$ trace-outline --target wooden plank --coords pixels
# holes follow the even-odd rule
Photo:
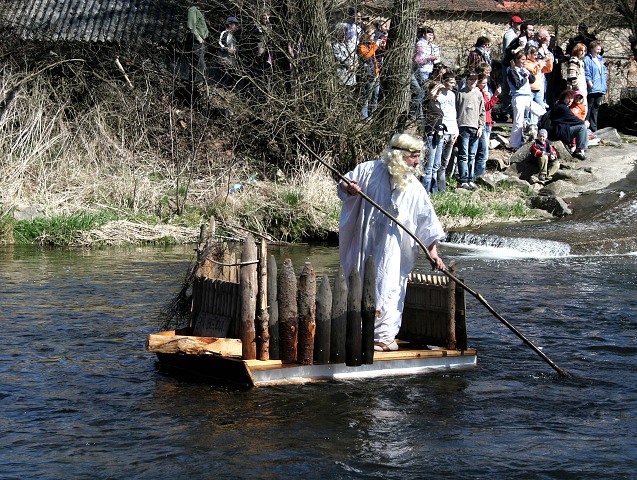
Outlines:
[[[201,312],[198,317],[193,330],[193,336],[214,337],[227,337],[232,318],[228,317],[206,312]]]

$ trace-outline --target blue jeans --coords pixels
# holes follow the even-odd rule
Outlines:
[[[412,114],[416,119],[421,120],[423,117],[423,109],[422,104],[426,94],[426,85],[429,75],[428,73],[424,73],[417,70],[412,74],[410,82],[411,96],[410,114]]]
[[[584,150],[588,148],[588,130],[584,124],[572,126],[569,127],[569,138],[576,138],[576,150]]]
[[[479,137],[477,137],[477,128],[462,126],[459,127],[458,150],[458,159],[459,183],[468,183],[474,180],[474,173],[475,159],[479,141]]]
[[[372,81],[366,84],[364,90],[364,95],[362,99],[363,105],[361,113],[363,118],[368,118],[376,109],[378,105],[378,101],[380,90],[380,85],[379,78],[375,77]]]
[[[478,142],[478,146],[477,151],[475,157],[475,177],[479,177],[483,176],[486,172],[486,163],[488,159],[489,149],[489,142],[491,130],[491,126],[485,125],[481,136]]]
[[[431,134],[427,136],[427,160],[425,166],[425,174],[422,182],[427,192],[430,193],[440,191],[444,191],[444,187],[439,191],[438,178],[438,173],[441,167],[441,161],[443,150],[445,145],[443,136]]]

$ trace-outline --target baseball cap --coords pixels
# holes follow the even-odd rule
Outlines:
[[[516,15],[511,18],[511,22],[516,23],[522,23],[525,21],[519,16]]]

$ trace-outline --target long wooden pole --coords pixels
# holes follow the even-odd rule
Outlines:
[[[472,289],[454,275],[447,270],[442,272],[464,289],[481,303],[502,323],[535,352],[556,371],[563,377],[572,377],[569,373],[557,365],[514,326],[497,312],[486,300],[483,296]],[[426,255],[431,264],[435,269],[435,262],[427,248],[420,239],[397,219],[366,194],[361,191],[359,195],[400,227],[419,245]],[[351,182],[337,170],[326,162],[304,142],[300,139],[298,135],[295,135],[297,140],[313,157],[337,176],[341,180],[345,182],[349,185]]]

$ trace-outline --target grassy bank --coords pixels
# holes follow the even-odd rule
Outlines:
[[[200,226],[212,216],[217,220],[218,232],[230,237],[242,237],[246,231],[265,234],[274,240],[322,239],[337,232],[340,207],[334,181],[323,167],[297,153],[293,163],[278,164],[238,147],[236,136],[231,135],[232,123],[226,117],[216,119],[186,105],[174,95],[175,89],[169,85],[149,83],[146,90],[128,91],[120,84],[82,70],[85,64],[67,65],[55,75],[39,75],[22,84],[26,73],[6,67],[0,81],[0,95],[4,100],[0,123],[0,243],[64,246],[94,246],[133,243],[167,244],[195,241]],[[452,229],[492,222],[515,221],[529,217],[522,195],[516,191],[459,193],[452,190],[434,197],[433,202],[446,228]],[[26,215],[23,221],[14,217],[26,210],[37,211],[39,215]],[[14,97],[7,96],[10,91],[17,92]],[[230,193],[235,184],[241,188]]]

